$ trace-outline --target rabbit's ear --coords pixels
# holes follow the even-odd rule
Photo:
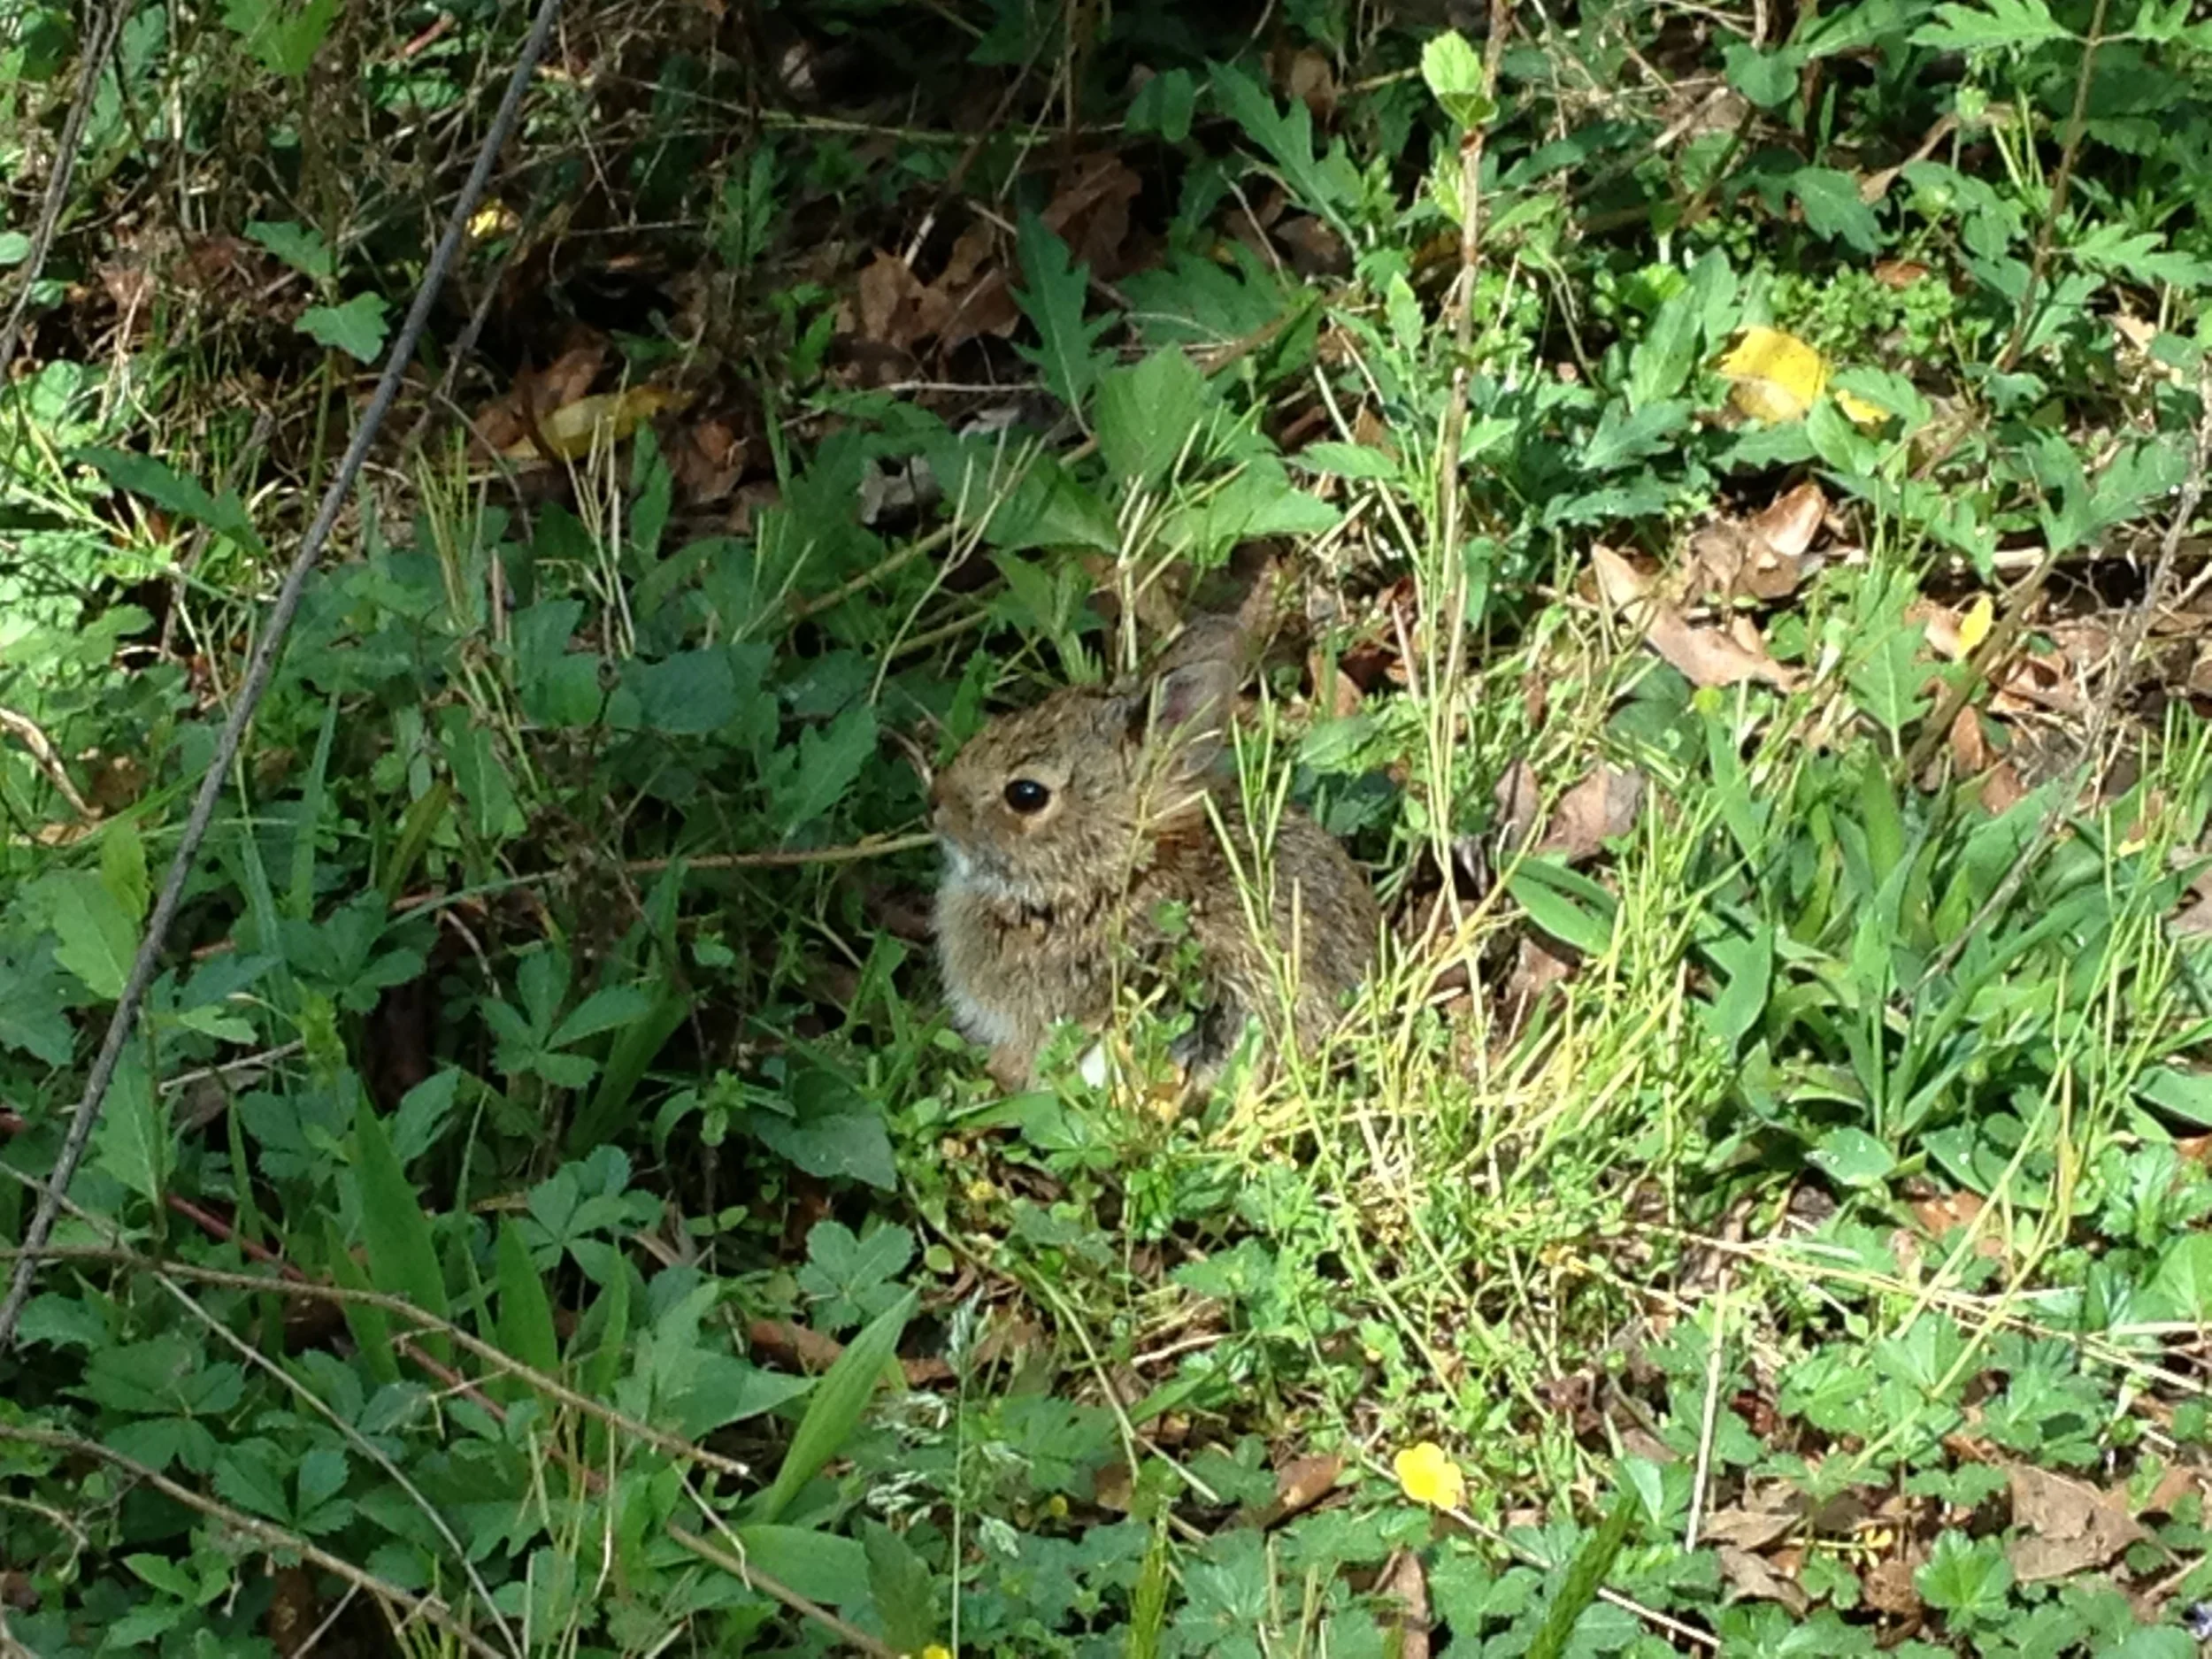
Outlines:
[[[1151,685],[1148,695],[1140,694],[1130,700],[1130,739],[1135,742],[1172,757],[1180,768],[1193,772],[1207,770],[1219,756],[1225,743],[1234,674],[1227,662],[1202,660],[1179,666],[1160,675]]]

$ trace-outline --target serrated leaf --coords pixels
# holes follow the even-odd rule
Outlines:
[[[877,729],[874,710],[864,703],[848,710],[826,726],[808,728],[800,734],[793,768],[779,779],[772,807],[780,838],[829,811],[841,801],[876,747]]]
[[[330,248],[317,231],[295,222],[255,220],[245,226],[244,235],[297,270],[319,280],[328,281],[334,274],[334,260]]]
[[[1455,30],[1448,29],[1432,36],[1424,45],[1421,62],[1423,79],[1448,117],[1462,128],[1472,128],[1486,123],[1494,114],[1494,104],[1485,91],[1485,72],[1482,58],[1464,38]]]
[[[1853,667],[1848,680],[1855,701],[1861,711],[1875,720],[1895,744],[1903,727],[1922,712],[1926,703],[1919,692],[1927,677],[1926,668],[1917,661],[1924,627],[1916,623],[1891,628]]]
[[[114,1001],[122,994],[137,943],[137,931],[106,883],[89,872],[66,872],[49,879],[50,921],[58,939],[54,959],[102,1000]]]
[[[862,1542],[868,1563],[870,1588],[876,1612],[890,1647],[902,1653],[922,1654],[937,1635],[932,1577],[927,1563],[903,1537],[873,1517],[862,1518]]]
[[[1594,474],[1605,472],[1661,452],[1688,423],[1693,411],[1686,401],[1670,399],[1649,403],[1631,412],[1622,402],[1608,403],[1583,451],[1582,466]]]
[[[311,307],[301,316],[297,329],[326,348],[342,350],[363,363],[374,362],[383,349],[388,331],[386,320],[387,304],[380,296],[364,291],[340,304]]]
[[[1126,486],[1152,486],[1168,474],[1196,431],[1213,396],[1202,373],[1179,348],[1163,348],[1130,367],[1109,369],[1100,377],[1094,421],[1101,452],[1110,469]]]
[[[1938,5],[1934,20],[1923,24],[1912,35],[1913,43],[1942,50],[1983,50],[2029,47],[2076,37],[2056,21],[2044,0],[1985,0],[1978,6],[1953,3]]]
[[[165,511],[203,525],[227,537],[250,552],[265,554],[265,549],[235,494],[227,491],[219,498],[211,495],[201,486],[154,457],[88,446],[74,452],[76,457],[96,467],[114,487],[144,497]]]
[[[1310,444],[1288,458],[1291,465],[1320,474],[1361,480],[1387,480],[1398,477],[1398,464],[1381,449],[1358,443],[1328,441]]]
[[[1862,200],[1856,182],[1847,173],[1830,168],[1805,167],[1791,175],[1788,188],[1801,204],[1807,227],[1825,240],[1840,240],[1861,253],[1872,254],[1880,250],[1879,222],[1872,209]]]
[[[101,1169],[151,1203],[160,1204],[173,1158],[168,1115],[142,1061],[134,1055],[119,1063],[95,1134],[95,1162]]]
[[[1348,243],[1355,239],[1346,213],[1357,196],[1358,175],[1341,147],[1324,158],[1315,155],[1311,112],[1302,99],[1290,98],[1286,111],[1277,104],[1272,92],[1245,71],[1233,65],[1213,64],[1210,70],[1220,105],[1268,155],[1286,184],[1304,207],[1325,219]]]
[[[1087,292],[1088,265],[1073,264],[1065,242],[1035,214],[1025,214],[1018,231],[1017,246],[1024,280],[1014,298],[1041,335],[1038,346],[1017,345],[1021,355],[1039,369],[1048,388],[1080,419],[1104,361],[1096,340],[1115,320],[1110,317],[1087,321],[1084,315]]]

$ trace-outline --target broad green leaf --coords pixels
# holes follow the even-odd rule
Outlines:
[[[1391,480],[1399,476],[1399,465],[1385,452],[1371,446],[1335,441],[1326,441],[1310,444],[1287,458],[1291,465],[1325,475],[1367,480]]]
[[[1290,98],[1286,111],[1278,104],[1271,90],[1240,67],[1216,63],[1210,69],[1220,106],[1265,150],[1290,190],[1303,207],[1325,219],[1348,243],[1356,241],[1348,215],[1359,196],[1359,176],[1342,142],[1324,157],[1315,154],[1311,112],[1302,99]]]
[[[602,1033],[628,1025],[649,1011],[653,1004],[649,994],[635,985],[607,986],[594,993],[562,1020],[549,1040],[550,1047],[565,1047]]]
[[[165,511],[211,528],[258,556],[267,552],[235,493],[227,491],[219,499],[211,495],[201,486],[154,457],[89,446],[76,451],[76,457],[96,467],[116,488],[146,498]]]
[[[1924,1601],[1953,1616],[1992,1617],[2006,1607],[2015,1578],[2000,1539],[1970,1540],[1959,1531],[1947,1530],[1938,1536],[1926,1563],[1915,1572],[1914,1583]]]
[[[1879,1187],[1896,1168],[1896,1160],[1883,1143],[1863,1130],[1847,1126],[1828,1130],[1808,1155],[1810,1163],[1844,1187],[1861,1189]]]
[[[842,800],[876,747],[877,729],[874,710],[860,703],[823,726],[810,727],[803,731],[786,766],[772,784],[772,808],[779,837],[786,836],[830,810]]]
[[[246,48],[269,72],[294,80],[305,75],[339,11],[339,0],[310,0],[296,10],[284,0],[229,0],[224,13],[224,24],[241,36]]]
[[[1487,123],[1495,113],[1494,103],[1486,93],[1484,65],[1480,55],[1456,30],[1448,29],[1429,38],[1423,47],[1421,64],[1423,79],[1448,117],[1462,128],[1472,128]]]
[[[499,1348],[510,1356],[548,1376],[559,1375],[560,1358],[552,1309],[545,1285],[511,1217],[501,1218],[495,1248],[496,1278],[499,1299],[496,1334]],[[526,1390],[519,1379],[505,1379],[505,1394],[513,1398]]]
[[[113,1001],[122,995],[137,943],[137,931],[120,902],[100,877],[88,872],[65,872],[50,878],[45,885],[50,902],[50,922],[58,938],[54,959],[103,1000]]]
[[[1125,130],[1133,134],[1155,133],[1171,144],[1181,144],[1190,134],[1197,95],[1196,80],[1187,69],[1175,68],[1152,74],[1132,99],[1125,122]]]
[[[2212,1323],[2212,1234],[2191,1231],[2170,1245],[2152,1280],[2152,1292],[2176,1317],[2201,1324]]]
[[[246,225],[243,234],[297,270],[322,282],[331,280],[336,272],[332,250],[318,232],[296,222],[255,220]]]
[[[1590,472],[1606,472],[1661,452],[1671,446],[1678,434],[1686,427],[1693,411],[1686,401],[1668,399],[1649,403],[1630,413],[1621,402],[1608,403],[1583,451],[1582,466]]]
[[[1096,341],[1115,321],[1110,316],[1086,321],[1088,266],[1072,264],[1066,244],[1033,213],[1024,215],[1016,239],[1024,281],[1015,298],[1041,336],[1039,346],[1018,345],[1020,354],[1039,369],[1048,389],[1081,419],[1105,357]]]
[[[1190,505],[1171,513],[1162,533],[1165,544],[1182,552],[1202,570],[1218,567],[1240,543],[1267,537],[1315,535],[1333,528],[1342,516],[1337,507],[1293,485],[1282,464],[1271,456],[1250,460],[1235,474]]]
[[[811,1529],[765,1524],[748,1524],[732,1528],[746,1561],[779,1583],[815,1601],[846,1608],[865,1605],[870,1594],[869,1563],[862,1544],[849,1538]]]
[[[119,1063],[95,1133],[96,1163],[102,1170],[152,1203],[160,1204],[173,1161],[173,1141],[166,1109],[154,1088],[142,1060],[132,1053]]]
[[[889,1645],[899,1652],[918,1654],[935,1640],[938,1632],[931,1572],[926,1561],[900,1533],[871,1517],[862,1519],[862,1543],[866,1556],[871,1592],[876,1613]]]
[[[911,1291],[856,1336],[820,1379],[772,1486],[749,1502],[744,1510],[752,1523],[773,1523],[820,1468],[844,1448],[862,1420],[872,1395],[894,1359],[905,1326],[918,1304],[918,1293]]]
[[[2030,47],[2075,37],[2055,19],[2045,0],[1983,0],[1981,5],[1947,4],[1937,6],[1935,20],[1922,25],[1913,35],[1913,43],[1939,50],[1966,51]]]
[[[1871,255],[1880,250],[1879,222],[1872,209],[1862,200],[1856,182],[1849,173],[1830,168],[1805,167],[1790,175],[1789,189],[1802,206],[1807,227],[1825,240],[1840,240],[1858,252]]]
[[[756,1135],[769,1148],[809,1174],[823,1179],[856,1179],[884,1191],[894,1190],[898,1181],[889,1137],[881,1116],[876,1111],[825,1112],[796,1120],[763,1110],[749,1117]]]
[[[2137,1092],[2142,1098],[2193,1125],[2212,1128],[2212,1074],[2198,1071],[2183,1071],[2166,1066],[2156,1066],[2145,1072],[2138,1080]]]
[[[365,364],[375,361],[382,350],[388,333],[386,302],[374,293],[363,292],[340,304],[312,307],[302,314],[296,327],[326,348],[342,350]]]
[[[1660,305],[1645,333],[1632,350],[1626,394],[1631,410],[1642,410],[1678,396],[1698,362],[1703,345],[1703,308],[1701,293],[1686,285]]]
[[[1724,50],[1726,76],[1731,87],[1760,109],[1773,110],[1784,105],[1796,93],[1801,64],[1798,54],[1790,51],[1762,52],[1744,42],[1732,41]]]
[[[383,1309],[349,1300],[341,1305],[357,1351],[376,1382],[388,1386],[402,1381],[388,1314]],[[364,1293],[373,1288],[366,1274],[353,1256],[333,1215],[324,1217],[326,1265],[334,1283],[342,1289]]]
[[[448,1314],[449,1302],[427,1217],[396,1156],[381,1118],[364,1102],[354,1115],[353,1165],[360,1185],[362,1224],[370,1279],[380,1291],[406,1298],[423,1311],[442,1318]],[[419,1339],[427,1353],[442,1363],[450,1363],[450,1343],[442,1332],[425,1331]]]
[[[1168,475],[1204,418],[1213,396],[1202,374],[1179,348],[1162,348],[1131,367],[1109,369],[1100,379],[1094,421],[1101,451],[1110,469],[1125,485],[1149,487]]]
[[[51,1066],[66,1065],[74,1052],[75,1030],[66,1015],[64,986],[44,951],[27,962],[12,962],[0,956],[0,1049],[11,1048],[28,1054]]]
[[[1589,956],[1601,956],[1611,945],[1617,901],[1594,882],[1548,858],[1530,856],[1518,862],[1506,879],[1506,888],[1540,929]]]
[[[1848,678],[1854,699],[1860,710],[1877,722],[1895,746],[1904,727],[1926,709],[1921,688],[1928,678],[1927,667],[1917,660],[1924,630],[1920,623],[1894,625],[1883,634],[1853,666]]]
[[[589,1105],[572,1123],[566,1148],[570,1156],[580,1156],[623,1130],[627,1106],[659,1051],[688,1015],[693,1005],[691,997],[666,988],[647,1013],[627,1023],[611,1045]]]

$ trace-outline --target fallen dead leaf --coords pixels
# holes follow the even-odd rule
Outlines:
[[[552,410],[538,420],[535,434],[527,434],[501,452],[503,458],[518,465],[545,465],[555,459],[577,459],[589,455],[599,443],[617,444],[660,411],[683,403],[684,394],[646,383],[611,393],[590,395]],[[540,439],[550,456],[541,451]]]
[[[1983,808],[1993,816],[2000,816],[2009,810],[2031,793],[2013,761],[2008,758],[1998,763],[1983,782],[1979,797]]]
[[[472,423],[478,438],[492,452],[504,454],[521,445],[527,446],[530,424],[549,412],[585,399],[605,364],[609,342],[596,334],[588,334],[567,348],[541,371],[526,366],[518,373],[512,389],[480,410]]]
[[[1343,1467],[1343,1458],[1332,1454],[1293,1459],[1277,1471],[1277,1488],[1272,1499],[1248,1517],[1248,1523],[1263,1530],[1306,1511],[1328,1495]]]
[[[2081,1481],[2029,1465],[2015,1464],[2008,1468],[2014,1524],[2026,1533],[2007,1544],[2007,1558],[2021,1582],[2040,1582],[2103,1567],[2147,1532],[2127,1510],[2124,1488],[2108,1492]]]
[[[1589,859],[1603,850],[1604,841],[1626,833],[1632,827],[1645,792],[1646,780],[1639,771],[1601,764],[1562,796],[1535,850],[1540,853],[1557,853],[1571,864]]]
[[[1399,1549],[1387,1560],[1371,1591],[1384,1604],[1381,1613],[1386,1650],[1396,1652],[1400,1659],[1430,1659],[1432,1614],[1425,1570],[1418,1555],[1410,1549]]]
[[[1809,1608],[1809,1598],[1798,1585],[1774,1570],[1764,1559],[1736,1546],[1722,1544],[1716,1552],[1723,1575],[1741,1595],[1748,1599],[1770,1601],[1781,1604],[1794,1617],[1801,1617]]]
[[[1801,1495],[1783,1493],[1755,1506],[1732,1506],[1716,1510],[1707,1517],[1700,1535],[1709,1541],[1747,1551],[1764,1549],[1805,1523],[1805,1508]]]
[[[1926,279],[1930,273],[1929,266],[1913,261],[1892,259],[1876,262],[1870,273],[1878,283],[1893,289],[1903,289]]]
[[[719,501],[730,495],[745,469],[749,455],[746,442],[727,422],[714,418],[694,423],[682,431],[670,449],[670,465],[674,481],[690,500],[698,503]]]
[[[1924,1609],[1914,1581],[1915,1563],[1908,1558],[1892,1556],[1878,1563],[1862,1577],[1861,1591],[1865,1605],[1876,1612],[1901,1618],[1918,1617]]]

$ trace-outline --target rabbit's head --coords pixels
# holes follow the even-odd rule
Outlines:
[[[1071,687],[1032,709],[1000,717],[984,728],[939,773],[931,790],[933,821],[946,858],[948,878],[997,902],[1040,912],[1100,903],[1122,890],[1133,871],[1149,866],[1164,837],[1191,824],[1203,830],[1202,777],[1221,754],[1232,674],[1224,664],[1206,661],[1171,670],[1148,687],[1127,691]]]

